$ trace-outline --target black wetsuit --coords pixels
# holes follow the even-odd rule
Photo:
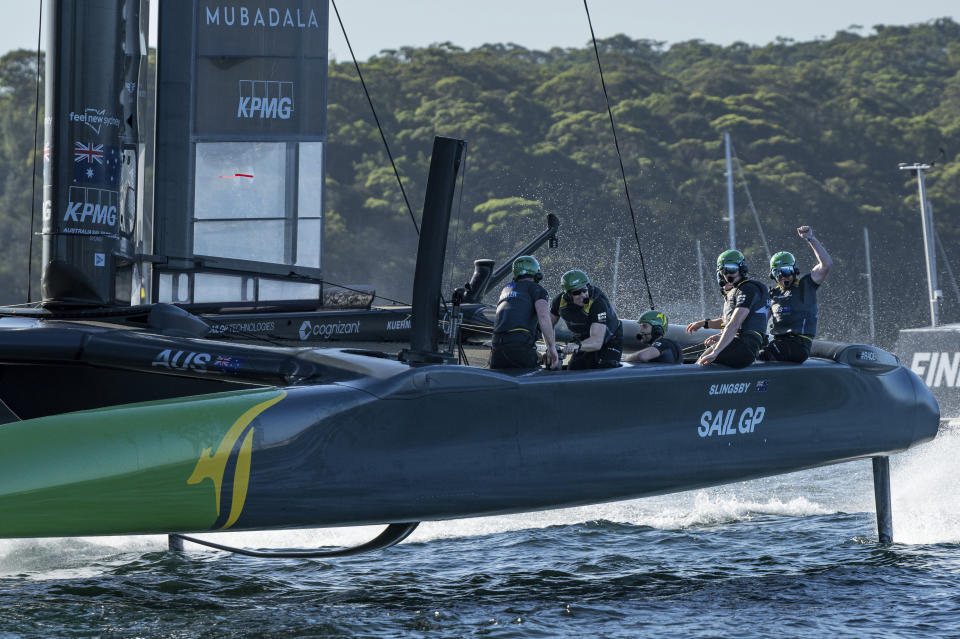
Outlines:
[[[591,352],[578,352],[573,354],[568,365],[568,369],[610,368],[619,366],[622,353],[623,332],[621,323],[603,291],[596,287],[589,285],[589,301],[582,307],[574,304],[566,293],[559,295],[553,299],[550,313],[563,318],[568,328],[580,342],[589,338],[591,325],[597,323],[605,325],[605,335],[603,344],[600,350]]]
[[[656,348],[661,353],[658,357],[648,362],[652,363],[682,363],[682,353],[678,344],[669,338],[660,337],[652,342],[648,347]]]
[[[805,274],[784,290],[782,286],[770,287],[769,292],[772,304],[771,332],[774,339],[760,352],[759,359],[767,361],[784,361],[801,363],[809,357],[813,339],[816,334],[818,314],[817,291],[819,287],[810,274]]]
[[[724,294],[723,321],[726,326],[737,308],[747,308],[749,313],[732,341],[718,355],[713,362],[736,368],[742,368],[748,366],[756,359],[765,339],[769,310],[769,300],[767,288],[755,280],[743,279]]]
[[[505,286],[502,290],[498,301],[491,352],[489,360],[489,368],[534,368],[539,366],[539,358],[535,343],[539,336],[539,324],[535,304],[539,300],[549,300],[549,294],[544,288],[532,280],[525,277]]]

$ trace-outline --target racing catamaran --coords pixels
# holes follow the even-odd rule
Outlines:
[[[320,267],[325,129],[327,0],[251,0],[242,5],[162,3],[160,10],[154,203],[147,205],[143,128],[145,14],[139,1],[50,2],[44,200],[44,303],[38,309],[9,311],[0,322],[0,397],[20,420],[0,426],[0,537],[168,533],[176,546],[180,533],[366,524],[387,524],[384,534],[359,548],[311,552],[311,556],[335,556],[386,547],[404,539],[420,521],[520,512],[661,494],[873,457],[881,541],[891,541],[888,456],[935,437],[940,411],[928,388],[893,356],[875,347],[819,343],[804,365],[760,363],[736,372],[719,366],[628,365],[603,371],[494,371],[458,365],[440,343],[446,334],[455,344],[459,318],[497,279],[490,263],[479,261],[471,284],[456,292],[441,313],[442,276],[450,214],[465,141],[437,137],[428,178],[411,308],[330,310]],[[317,348],[311,343],[340,335],[329,322],[349,323],[366,311],[385,324],[400,322],[410,346],[395,355],[367,348]],[[232,321],[303,339],[297,347],[238,342]],[[555,219],[537,241],[546,241],[557,232]]]

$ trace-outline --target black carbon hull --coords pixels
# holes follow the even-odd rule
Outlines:
[[[662,494],[898,452],[936,436],[939,420],[938,404],[920,380],[888,353],[870,347],[838,345],[802,365],[758,364],[737,372],[717,366],[642,365],[595,371],[536,371],[511,374],[452,365],[418,367],[348,351],[328,350],[317,365],[342,371],[341,380],[298,386],[260,386],[245,392],[221,393],[57,415],[0,427],[0,520],[0,536],[120,534],[350,525],[431,520],[520,512]]]

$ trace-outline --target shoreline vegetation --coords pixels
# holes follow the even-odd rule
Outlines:
[[[938,161],[926,177],[937,230],[950,265],[960,267],[960,27],[948,18],[921,24],[839,32],[829,39],[720,46],[697,40],[670,45],[618,35],[598,43],[655,303],[681,324],[700,311],[696,240],[702,240],[709,308],[717,307],[711,265],[727,241],[723,132],[729,132],[771,250],[790,250],[807,271],[815,259],[796,235],[796,226],[810,224],[837,262],[820,295],[822,335],[826,338],[862,341],[868,333],[863,227],[869,227],[879,343],[890,346],[898,329],[927,324],[926,280],[916,180],[896,167],[899,162]],[[433,135],[468,139],[463,198],[454,204],[445,282],[451,287],[467,280],[475,258],[504,259],[544,226],[547,212],[561,219],[560,248],[538,255],[551,291],[564,270],[581,267],[605,290],[612,283],[616,237],[622,237],[617,309],[628,319],[646,310],[642,276],[592,46],[538,51],[495,43],[467,51],[445,42],[430,47],[387,50],[360,64],[416,216],[420,215]],[[406,300],[410,296],[417,239],[351,61],[334,62],[329,66],[324,268],[329,281],[373,284],[380,294]],[[17,49],[0,60],[0,304],[25,303],[31,176],[33,145],[36,52]],[[746,254],[753,276],[766,283],[766,255],[735,165],[738,248]],[[943,322],[960,321],[960,306],[941,253],[937,258],[944,295]],[[42,159],[38,157],[34,230],[39,232]],[[34,237],[34,300],[39,295],[40,237]]]

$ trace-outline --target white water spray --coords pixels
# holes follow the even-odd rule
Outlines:
[[[960,543],[960,478],[957,473],[957,460],[960,455],[960,424],[943,429],[934,440],[902,455],[892,458],[891,480],[894,535],[895,542],[913,544]]]

